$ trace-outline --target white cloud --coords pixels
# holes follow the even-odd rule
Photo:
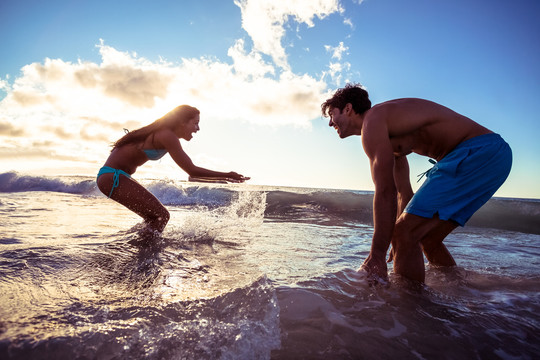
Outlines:
[[[343,79],[344,73],[350,72],[351,64],[347,62],[342,63],[336,62],[331,62],[328,66],[328,70],[324,72],[324,76],[329,75],[333,83],[337,85],[337,86],[341,86],[343,82]],[[345,80],[346,83],[349,80]]]
[[[10,89],[9,84],[8,79],[9,81],[9,75],[8,75],[5,80],[0,79],[0,91],[2,91],[6,92]]]
[[[250,123],[265,126],[288,126],[310,128],[312,119],[320,117],[320,103],[329,96],[325,77],[329,76],[336,83],[342,80],[341,73],[351,67],[348,63],[332,62],[322,78],[293,73],[288,65],[286,52],[281,42],[289,20],[312,27],[315,17],[321,19],[333,13],[343,11],[337,0],[291,1],[273,1],[235,0],[242,13],[242,25],[253,41],[253,47],[248,51],[245,40],[239,39],[229,48],[227,61],[206,57],[181,59],[177,64],[162,60],[151,61],[131,52],[120,51],[101,42],[97,45],[102,60],[95,62],[84,61],[70,62],[59,59],[49,59],[24,66],[19,77],[0,79],[0,88],[6,95],[0,102],[0,138],[5,140],[0,145],[0,158],[5,160],[19,157],[68,160],[80,166],[84,164],[101,164],[108,151],[108,145],[123,134],[122,128],[134,129],[148,123],[181,104],[190,104],[200,109],[203,124],[216,121],[228,121],[232,124]],[[348,49],[342,42],[336,47],[327,47],[333,58],[340,61]]]
[[[335,47],[328,45],[324,46],[326,51],[332,54],[331,58],[338,61],[331,61],[328,66],[328,70],[323,72],[323,80],[326,76],[330,76],[333,83],[339,86],[342,84],[344,74],[348,73],[351,69],[351,64],[348,62],[341,62],[344,54],[350,49],[341,42]]]
[[[232,64],[209,58],[182,59],[181,63],[152,62],[133,53],[122,52],[103,44],[98,45],[102,62],[67,62],[60,59],[45,59],[43,63],[35,63],[24,66],[21,76],[15,78],[11,86],[3,85],[7,95],[0,102],[0,137],[8,137],[12,142],[0,144],[0,158],[12,158],[15,151],[31,146],[31,157],[42,156],[46,158],[64,159],[67,153],[70,159],[85,159],[82,161],[102,161],[107,151],[107,145],[122,135],[122,128],[134,129],[148,123],[181,104],[190,104],[200,108],[202,121],[206,122],[231,120],[268,126],[291,125],[297,127],[310,127],[310,120],[319,116],[320,101],[325,97],[326,83],[307,75],[297,75],[285,70],[275,77],[275,67],[264,62],[261,55],[255,52],[245,53],[243,41],[239,40],[229,51]],[[37,145],[37,140],[43,141]]]
[[[249,35],[253,41],[253,48],[254,50],[271,56],[276,65],[288,71],[289,67],[285,50],[281,42],[285,34],[284,24],[291,18],[299,24],[304,23],[309,27],[314,27],[313,19],[317,17],[321,19],[335,12],[344,12],[338,0],[313,0],[311,1],[299,0],[275,1],[273,0],[235,0],[235,4],[240,7],[242,14],[242,26]]]
[[[345,54],[349,49],[348,47],[344,46],[344,42],[340,42],[338,46],[334,47],[333,47],[329,45],[325,45],[325,48],[327,52],[331,52],[332,54],[332,58],[339,60],[343,59],[342,58],[344,52]]]
[[[232,59],[235,74],[247,79],[255,79],[263,77],[268,74],[273,75],[275,74],[275,70],[273,66],[264,62],[260,53],[256,52],[246,53],[245,48],[244,40],[237,40],[235,44],[229,49],[228,54]]]

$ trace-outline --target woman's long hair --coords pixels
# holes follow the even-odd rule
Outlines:
[[[182,105],[177,107],[162,117],[148,125],[133,131],[127,133],[113,144],[113,149],[129,144],[142,142],[151,134],[161,129],[165,128],[174,129],[180,123],[184,123],[201,113],[197,108],[187,105]]]

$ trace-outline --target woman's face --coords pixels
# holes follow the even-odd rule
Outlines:
[[[188,141],[192,139],[193,138],[193,134],[200,130],[199,126],[200,118],[199,113],[192,118],[188,120],[188,121],[178,125],[176,129],[176,133],[179,138],[182,138]]]

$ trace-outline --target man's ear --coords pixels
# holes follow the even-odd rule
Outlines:
[[[350,113],[353,108],[352,109],[352,105],[351,103],[347,103],[345,106],[344,111],[345,114],[350,115]]]

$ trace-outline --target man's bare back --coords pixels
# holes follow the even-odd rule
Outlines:
[[[364,116],[364,123],[371,121],[386,121],[388,133],[395,156],[404,156],[412,152],[435,159],[439,161],[461,143],[466,140],[484,134],[491,133],[491,131],[468,118],[455,112],[448,108],[427,100],[412,98],[392,100],[376,105],[366,112]]]

